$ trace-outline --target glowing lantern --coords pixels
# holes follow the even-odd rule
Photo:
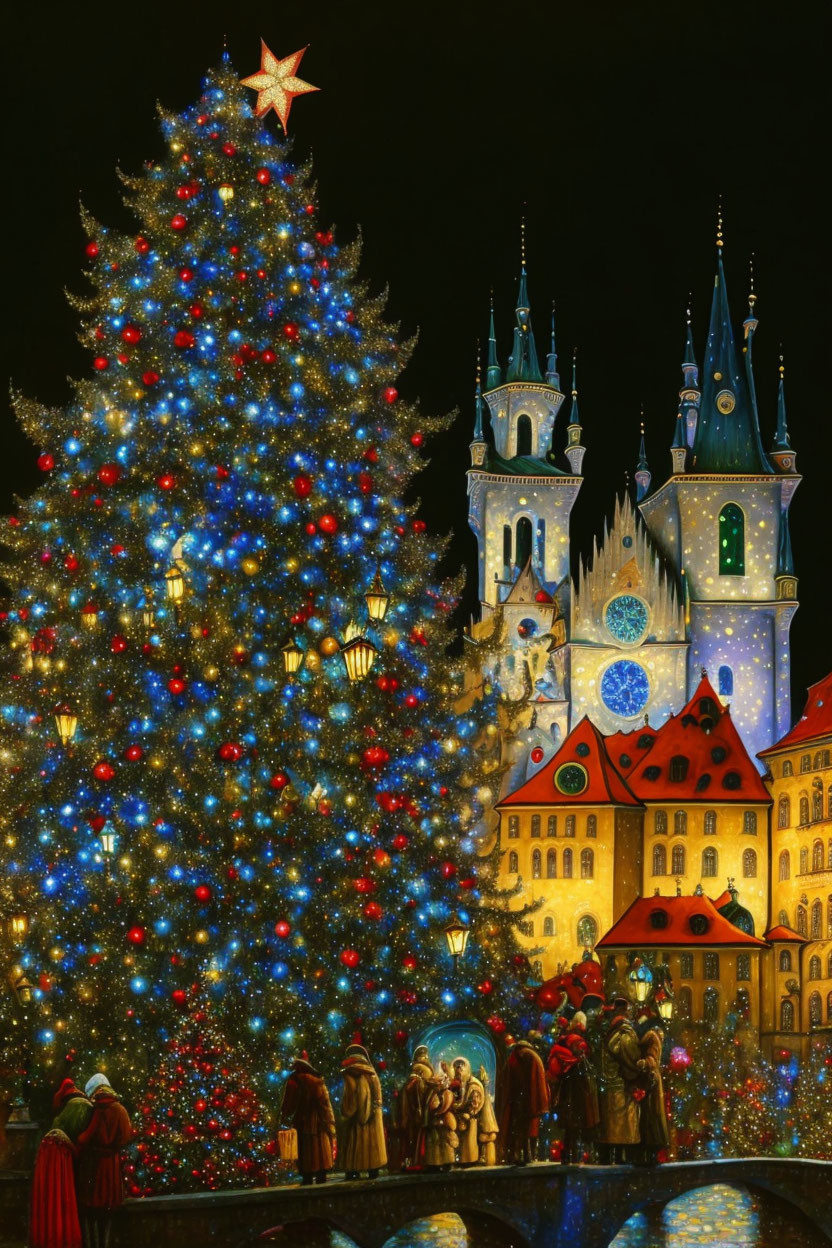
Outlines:
[[[219,197],[224,204],[233,199],[235,193],[234,188],[231,184],[224,183],[219,186],[218,191]]]
[[[453,958],[456,966],[460,957],[465,953],[471,929],[462,923],[458,916],[455,916],[444,930],[444,934],[449,952]]]
[[[110,856],[114,853],[115,849],[116,835],[112,823],[106,822],[102,828],[99,835],[103,851],[105,855]]]
[[[166,590],[167,596],[174,604],[178,604],[183,598],[185,593],[185,583],[183,571],[179,564],[174,562],[165,574]]]
[[[281,647],[281,652],[283,656],[284,668],[287,674],[292,675],[298,671],[302,665],[304,660],[304,651],[292,640],[291,640]]]
[[[56,706],[54,713],[56,726],[62,745],[67,746],[72,742],[76,734],[78,722],[78,718],[69,703],[65,702]]]
[[[90,630],[95,629],[98,623],[98,607],[92,603],[88,603],[82,608],[81,615],[81,622],[84,627]]]
[[[660,991],[656,995],[655,1001],[658,1012],[663,1021],[668,1022],[672,1019],[675,1005],[673,997],[664,991]]]
[[[652,988],[653,976],[649,966],[640,961],[630,972],[628,977],[632,994],[638,1003],[644,1003],[649,996]]]
[[[19,912],[13,914],[9,917],[8,924],[9,935],[13,943],[19,944],[24,940],[28,932],[29,924],[28,916],[25,913]]]
[[[371,670],[375,658],[378,651],[371,641],[364,635],[359,626],[352,622],[348,625],[345,635],[345,641],[341,648],[341,652],[350,682],[365,678]]]
[[[10,980],[19,1002],[24,1007],[30,1004],[32,1000],[32,984],[21,967],[15,965],[10,974]]]
[[[368,611],[371,620],[381,622],[385,617],[390,600],[390,596],[384,587],[379,570],[377,570],[372,583],[365,595]]]
[[[155,622],[155,614],[153,606],[152,591],[148,588],[145,589],[145,603],[142,612],[142,622],[144,626],[148,630],[152,628]]]

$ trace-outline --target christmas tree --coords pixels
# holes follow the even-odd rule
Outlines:
[[[17,412],[39,451],[44,483],[8,520],[11,649],[3,716],[3,871],[30,924],[19,961],[35,986],[37,1060],[48,1065],[68,1044],[137,1094],[187,1009],[191,984],[204,972],[217,1022],[236,1052],[248,1051],[259,1074],[303,1047],[326,1070],[357,1028],[376,1054],[395,1055],[426,1025],[444,1017],[481,1017],[498,1030],[519,1006],[527,968],[474,840],[499,763],[484,723],[498,690],[458,714],[454,701],[472,681],[443,661],[454,597],[437,576],[442,549],[402,497],[421,467],[424,438],[444,425],[401,400],[394,384],[409,355],[356,275],[358,246],[337,247],[332,229],[320,226],[309,165],[292,162],[288,141],[256,116],[227,59],[207,78],[201,100],[182,115],[161,115],[168,154],[125,182],[139,232],[125,237],[84,215],[90,296],[74,299],[94,361],[66,409],[53,412],[20,397]],[[444,934],[456,916],[470,939],[457,976]]]
[[[832,1041],[828,1035],[814,1035],[810,1040],[808,1055],[802,1066],[796,1083],[793,1100],[794,1153],[799,1156],[826,1159],[832,1158]]]

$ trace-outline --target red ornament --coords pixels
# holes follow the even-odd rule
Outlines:
[[[141,255],[147,254],[150,249],[150,244],[143,236],[138,236],[135,242],[135,250]]]
[[[343,965],[351,969],[356,968],[360,961],[360,955],[356,950],[348,948],[342,951],[339,956]]]
[[[99,250],[98,244],[93,240],[92,240],[86,244],[85,253],[88,257],[93,258],[97,257]]]
[[[418,961],[414,955],[410,954],[406,954],[402,959],[402,966],[407,970],[415,970],[418,965]]]
[[[536,746],[531,751],[530,758],[533,763],[538,764],[544,759],[544,751],[542,747]]]
[[[112,780],[115,775],[115,771],[110,763],[102,760],[96,763],[93,769],[93,775],[98,780],[106,782]]]
[[[367,769],[378,770],[382,769],[389,761],[390,756],[387,750],[380,746],[370,746],[363,752],[362,763]]]
[[[283,325],[282,330],[283,335],[290,341],[297,341],[299,337],[299,328],[297,324],[293,322],[288,322]]]
[[[373,892],[375,888],[375,884],[373,880],[367,877],[360,877],[354,880],[354,886],[357,892],[365,894]]]
[[[274,774],[271,778],[270,783],[270,787],[277,790],[281,790],[289,784],[289,778],[285,772],[280,771]]]
[[[127,641],[125,637],[117,634],[112,637],[110,645],[112,652],[116,654],[123,653],[127,647]]]
[[[420,519],[415,519],[412,524],[413,531],[417,533],[421,533],[425,532],[427,526],[425,521]]]
[[[535,601],[539,603],[548,603],[552,601],[551,597],[545,590],[541,589],[535,593]]]
[[[223,761],[238,761],[243,757],[244,751],[242,746],[236,742],[226,742],[221,744],[217,751],[219,758]]]
[[[37,464],[39,469],[44,472],[49,472],[54,468],[55,464],[54,457],[48,453],[43,453],[38,457]]]
[[[385,401],[389,404],[395,403],[399,396],[396,387],[390,386],[384,390],[383,395]]]
[[[133,344],[138,343],[142,337],[142,332],[136,325],[128,324],[122,329],[121,336],[126,343]]]
[[[109,361],[106,357],[100,356],[96,356],[92,364],[97,371],[105,371],[109,366]]]
[[[391,843],[393,850],[402,851],[406,849],[409,843],[406,835],[400,833],[395,835]]]
[[[179,1007],[183,1007],[187,1005],[187,993],[182,989],[174,989],[171,994],[171,998],[175,1005]]]
[[[204,884],[198,884],[194,890],[194,895],[196,899],[202,903],[206,903],[211,900],[212,895],[211,888]]]
[[[119,480],[121,473],[119,465],[113,463],[109,463],[102,466],[97,473],[97,479],[101,484],[109,487],[115,485]]]
[[[332,535],[336,533],[338,529],[338,522],[335,516],[330,513],[326,513],[319,518],[318,523],[319,528],[325,533]]]
[[[224,154],[230,157],[236,155],[236,148],[234,144],[228,141],[223,144],[222,149]]]
[[[185,680],[180,677],[172,677],[168,682],[167,686],[171,694],[178,695],[183,694],[187,686]]]
[[[171,219],[170,224],[171,228],[177,231],[181,231],[185,229],[187,225],[187,219],[182,213],[176,213]]]
[[[255,175],[259,184],[264,186],[269,185],[272,179],[270,171],[266,168],[260,168]]]
[[[196,319],[200,319],[203,314],[203,309],[201,305],[195,302],[189,309],[189,314]]]
[[[445,879],[452,879],[457,873],[457,865],[450,861],[445,861],[442,865],[442,874]]]
[[[310,521],[305,526],[305,531],[307,535],[311,536],[315,535],[317,531],[317,527],[314,522]]]
[[[364,907],[363,912],[366,917],[373,920],[377,920],[381,918],[383,913],[382,907],[375,901],[369,901]]]
[[[187,349],[192,348],[195,344],[195,339],[193,334],[185,330],[180,330],[175,333],[173,341],[175,347],[181,349]]]
[[[422,446],[425,438],[421,432],[417,431],[411,435],[410,441],[413,446],[417,448]]]
[[[498,1016],[492,1015],[486,1020],[489,1027],[497,1034],[501,1034],[505,1032],[506,1028],[505,1022]]]
[[[147,387],[151,387],[158,383],[160,377],[158,373],[152,370],[149,370],[142,375],[142,382]]]
[[[127,939],[131,944],[140,945],[144,943],[146,936],[145,929],[140,926],[132,926],[127,933]]]
[[[157,479],[157,483],[160,488],[164,490],[171,490],[175,488],[176,484],[176,478],[170,473],[161,474]]]
[[[311,478],[302,474],[294,478],[293,483],[293,488],[295,493],[298,498],[307,498],[311,493],[313,485]]]
[[[183,267],[179,272],[179,277],[181,281],[187,283],[193,280],[194,275],[193,270],[187,267]]]
[[[485,995],[490,994],[493,990],[493,982],[487,979],[477,986],[479,992]]]
[[[266,348],[261,354],[262,362],[268,365],[274,364],[277,358],[276,353],[270,348]]]
[[[64,564],[65,568],[70,572],[74,572],[78,570],[79,564],[77,557],[73,554],[69,554],[65,557]]]
[[[373,484],[372,477],[367,473],[360,473],[358,478],[360,491],[364,494],[369,494],[372,492]]]
[[[139,761],[143,756],[144,750],[140,745],[134,744],[127,747],[124,752],[124,758],[129,761]]]
[[[284,939],[290,935],[292,929],[290,923],[285,920],[280,920],[275,925],[274,931],[279,938]]]

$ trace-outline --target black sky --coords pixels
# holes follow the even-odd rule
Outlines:
[[[486,335],[489,287],[495,288],[501,354],[507,353],[519,258],[519,217],[526,207],[530,292],[540,345],[552,296],[557,299],[562,374],[577,343],[587,477],[573,515],[574,541],[586,552],[634,462],[640,406],[644,404],[654,482],[667,474],[679,383],[685,303],[691,289],[700,363],[713,278],[715,205],[720,192],[725,204],[727,281],[735,322],[744,316],[748,257],[754,251],[759,321],[754,354],[766,445],[773,428],[779,342],[786,355],[790,431],[804,479],[791,510],[801,604],[793,626],[792,667],[796,711],[806,685],[829,670],[829,491],[832,438],[825,382],[828,360],[829,207],[826,195],[828,78],[823,32],[827,9],[819,4],[599,2],[353,3],[206,3],[20,6],[7,28],[4,279],[6,376],[29,395],[56,405],[68,399],[67,374],[81,376],[90,366],[62,291],[83,288],[78,194],[98,218],[131,229],[114,166],[134,171],[161,151],[154,101],[182,109],[198,97],[203,70],[218,60],[224,36],[241,77],[258,69],[260,34],[280,56],[310,43],[301,71],[322,93],[297,100],[290,121],[299,154],[313,150],[323,222],[335,222],[341,242],[364,229],[364,275],[376,290],[389,283],[389,315],[421,339],[399,389],[431,411],[461,408],[454,431],[431,446],[432,464],[420,482],[425,515],[434,531],[456,530],[454,553],[473,564],[474,545],[466,526],[465,478],[476,338]],[[5,426],[0,508],[37,483],[36,454],[8,416]]]

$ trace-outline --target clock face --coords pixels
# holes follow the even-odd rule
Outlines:
[[[587,787],[588,779],[586,769],[579,763],[565,763],[558,768],[554,778],[555,785],[560,792],[566,795],[576,795],[582,792]]]
[[[648,624],[648,610],[643,601],[632,594],[621,594],[614,598],[608,605],[605,612],[605,623],[608,630],[615,639],[623,643],[635,643],[643,636]]]
[[[650,694],[650,688],[647,674],[639,663],[629,660],[623,660],[613,663],[604,673],[601,682],[601,696],[606,707],[614,713],[626,718],[638,715],[647,704]]]

